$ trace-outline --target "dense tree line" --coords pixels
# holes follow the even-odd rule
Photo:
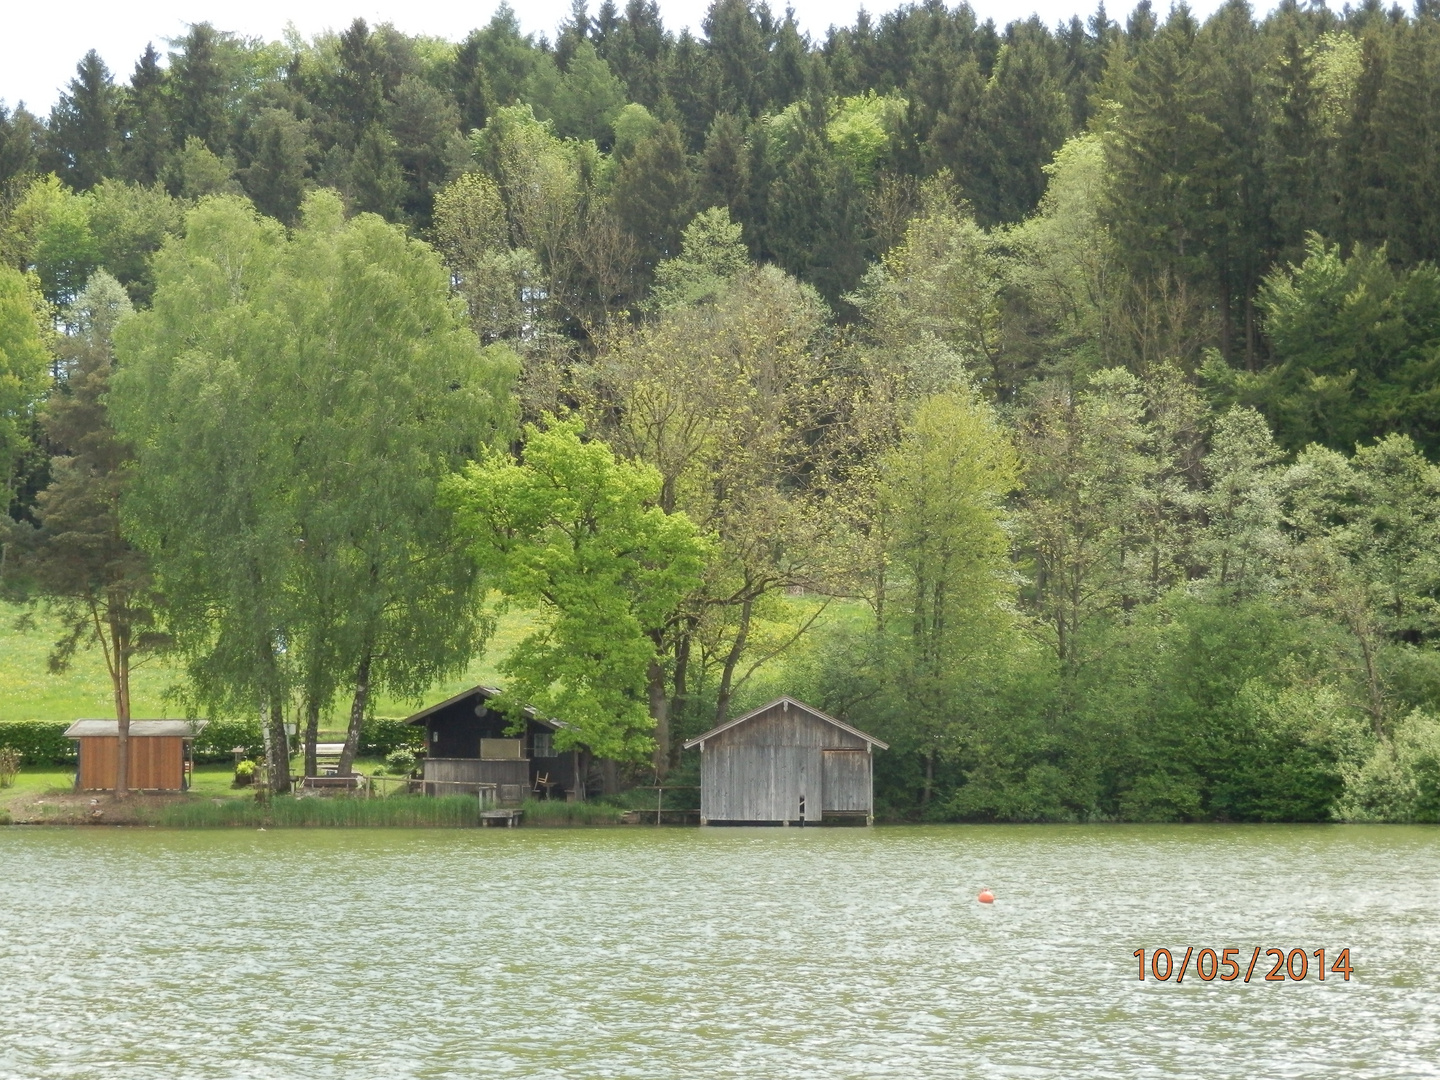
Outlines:
[[[1201,25],[1185,7],[1045,25],[980,23],[967,6],[913,5],[810,39],[762,4],[717,0],[697,37],[665,31],[654,2],[606,3],[592,16],[582,1],[551,41],[522,34],[508,8],[457,45],[364,24],[312,41],[248,42],[199,23],[163,58],[150,48],[123,84],[90,52],[49,118],[0,111],[0,458],[8,496],[5,587],[58,605],[74,630],[55,658],[91,639],[108,651],[122,717],[127,663],[152,648],[184,657],[191,700],[215,711],[263,709],[280,773],[287,711],[303,715],[312,746],[320,714],[348,698],[353,745],[377,688],[412,697],[484,646],[495,593],[535,614],[537,630],[505,666],[514,696],[571,718],[585,744],[655,771],[686,767],[678,745],[779,679],[895,744],[881,761],[883,797],[903,813],[995,819],[1435,819],[1440,812],[1440,665],[1437,661],[1440,237],[1433,220],[1440,32],[1434,10],[1224,7]]]

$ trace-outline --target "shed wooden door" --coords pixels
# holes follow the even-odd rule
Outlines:
[[[865,749],[828,749],[823,751],[823,809],[828,812],[845,813],[867,813],[871,810],[872,796],[871,754]]]
[[[702,756],[702,816],[708,821],[801,821],[801,805],[804,798],[804,820],[819,821],[821,814],[821,776],[819,755],[813,748],[766,745],[723,744],[706,748]]]
[[[183,740],[177,737],[148,736],[129,738],[129,787],[141,790],[180,790],[183,783]],[[118,738],[112,737],[87,737],[80,740],[80,770],[79,785],[82,790],[114,790]]]

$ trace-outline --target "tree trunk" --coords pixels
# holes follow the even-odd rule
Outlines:
[[[290,751],[287,731],[285,727],[283,706],[278,698],[272,698],[267,705],[267,729],[269,733],[269,744],[267,748],[267,765],[270,775],[270,790],[276,794],[288,793],[291,789],[289,770]]]
[[[309,777],[318,775],[317,757],[318,725],[320,708],[317,700],[307,698],[306,705],[306,722],[304,738],[304,762],[303,771],[305,776]]]
[[[670,749],[670,732],[669,701],[666,691],[665,671],[658,659],[651,659],[647,674],[649,711],[655,723],[655,748],[653,758],[657,783],[663,783],[669,767]]]
[[[577,747],[575,751],[576,770],[575,785],[575,801],[580,802],[587,801],[587,789],[592,757],[589,751],[582,748]]]
[[[675,663],[669,711],[669,716],[672,726],[676,717],[684,717],[687,706],[688,684],[688,667],[691,645],[691,632],[688,628],[680,636],[676,646]],[[672,768],[679,765],[680,745],[676,742],[671,746],[670,764]]]
[[[724,723],[728,714],[734,672],[741,658],[748,636],[748,629],[753,609],[753,598],[747,596],[743,604],[735,638],[724,662],[718,690],[715,720],[716,725]]]
[[[358,751],[361,730],[368,703],[370,688],[370,676],[372,657],[371,651],[368,647],[362,658],[356,674],[355,687],[346,738],[337,772],[341,776],[352,776],[353,763]]]
[[[111,627],[113,654],[114,690],[117,726],[116,776],[114,793],[117,798],[127,798],[129,793],[128,761],[129,757],[129,731],[131,717],[129,683],[129,660],[128,637],[123,626],[112,618]]]
[[[921,806],[922,810],[928,807],[933,790],[934,780],[935,751],[934,746],[927,748],[925,755],[925,772],[921,800]]]

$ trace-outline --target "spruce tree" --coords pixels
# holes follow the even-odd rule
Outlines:
[[[71,188],[78,191],[86,191],[114,171],[119,139],[117,120],[121,97],[110,72],[97,52],[89,50],[76,67],[76,73],[51,113],[48,137],[58,172]]]

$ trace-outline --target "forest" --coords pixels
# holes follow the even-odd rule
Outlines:
[[[530,612],[534,630],[502,661],[506,708],[529,704],[570,724],[558,737],[627,763],[636,783],[685,775],[682,740],[781,691],[804,699],[892,743],[877,759],[877,803],[894,819],[1030,821],[1440,821],[1440,6],[1225,5],[1202,23],[1184,6],[999,25],[932,0],[808,36],[760,0],[715,0],[698,35],[667,31],[654,1],[577,3],[553,38],[524,34],[509,7],[457,44],[364,23],[310,40],[247,40],[202,22],[117,75],[89,51],[49,116],[0,106],[0,592],[64,620],[52,667],[85,648],[103,651],[123,719],[131,665],[154,652],[181,664],[185,707],[218,716],[263,716],[277,747],[296,721],[311,758],[321,716],[349,715],[347,762],[378,693],[416,700],[479,654],[505,610]]]

